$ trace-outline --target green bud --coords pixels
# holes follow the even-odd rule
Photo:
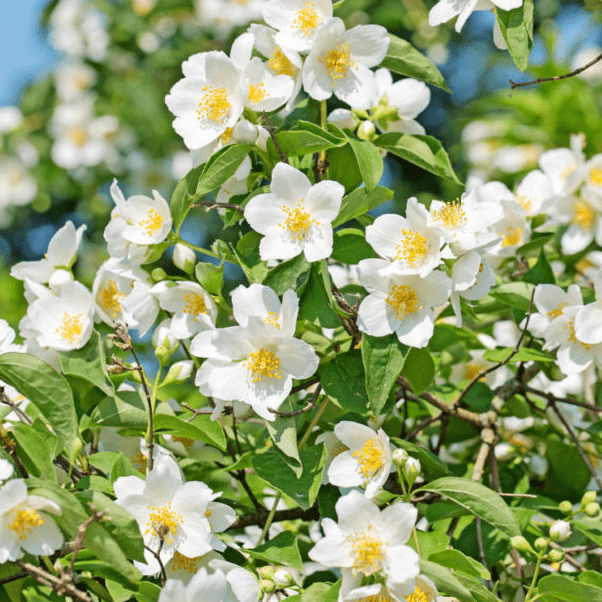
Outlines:
[[[163,385],[171,384],[171,383],[184,381],[189,378],[192,373],[193,368],[193,364],[192,360],[181,360],[181,361],[174,363],[170,368],[162,384]]]
[[[153,281],[158,283],[167,279],[167,274],[163,268],[158,267],[153,269],[151,273],[151,277]]]
[[[361,123],[360,124],[356,132],[358,137],[363,140],[372,141],[377,135],[374,124],[370,121],[366,120]]]
[[[271,580],[262,579],[259,581],[259,585],[261,593],[262,594],[270,594],[274,592],[276,588],[276,584]]]
[[[409,487],[412,487],[421,470],[421,465],[419,461],[415,458],[409,457],[403,467],[403,473],[407,482]]]
[[[187,273],[189,276],[193,276],[196,262],[196,255],[193,250],[180,243],[175,245],[173,253],[173,261],[176,266]]]
[[[548,541],[546,538],[540,537],[535,540],[534,545],[536,549],[536,550],[541,551],[545,550],[548,546]]]
[[[596,502],[591,502],[586,505],[584,509],[585,514],[590,517],[595,517],[599,514],[600,510],[600,505]]]
[[[511,538],[511,546],[520,552],[535,554],[535,552],[529,543],[524,536],[520,535],[519,536],[515,536]]]
[[[597,498],[597,493],[594,491],[587,491],[583,496],[581,502],[581,506],[585,506],[593,502],[596,502]]]
[[[559,509],[562,513],[567,515],[571,513],[572,513],[573,509],[572,503],[570,501],[567,500],[563,501],[559,504]]]
[[[399,448],[395,449],[392,455],[392,458],[395,464],[403,467],[408,459],[408,453],[403,449]]]
[[[563,561],[565,557],[565,554],[563,550],[559,549],[555,548],[557,549],[552,549],[548,554],[547,556],[549,561],[553,563],[558,563]]]
[[[258,569],[258,574],[260,578],[260,579],[267,580],[273,580],[273,579],[275,572],[275,568],[269,565],[267,565],[259,568]]]

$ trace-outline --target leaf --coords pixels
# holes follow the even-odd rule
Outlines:
[[[602,602],[602,589],[598,587],[575,581],[560,575],[550,575],[541,579],[538,584],[538,594],[553,595],[556,599],[568,602]]]
[[[304,509],[309,509],[315,500],[322,481],[322,475],[327,454],[324,445],[317,445],[300,451],[300,456],[303,467],[303,471],[299,479],[287,464],[281,453],[276,450],[257,455],[252,458],[252,465],[258,476],[270,485],[290,498]]]
[[[497,597],[492,593],[478,581],[472,578],[466,576],[461,573],[455,573],[458,579],[471,593],[477,602],[500,602],[500,598]]]
[[[596,571],[590,570],[583,572],[579,575],[578,580],[583,583],[599,587],[602,587],[602,574]]]
[[[6,353],[0,356],[0,380],[14,387],[20,393],[29,399],[42,414],[59,438],[60,448],[66,450],[71,460],[76,452],[78,432],[77,417],[72,392],[66,378],[37,357],[23,353]]]
[[[479,562],[467,556],[458,550],[452,549],[448,549],[432,554],[428,558],[428,560],[462,573],[474,577],[489,580],[491,576],[488,570]]]
[[[141,429],[145,429],[148,422],[148,412],[144,405],[142,400],[137,392],[133,392],[123,391],[111,396],[104,398],[96,407],[91,414],[90,421],[93,425],[101,426],[124,427],[131,427]]]
[[[263,282],[264,285],[268,286],[274,290],[278,296],[282,296],[288,289],[294,290],[300,297],[308,282],[311,265],[305,258],[303,253],[293,258],[278,265],[269,271]]]
[[[546,493],[562,499],[579,499],[591,478],[591,474],[574,445],[568,445],[554,437],[548,437],[546,444],[546,458],[549,464],[549,468],[546,480]]]
[[[256,558],[280,565],[283,564],[298,569],[302,569],[302,561],[297,543],[297,538],[294,533],[288,531],[284,531],[269,541],[253,549],[244,549],[251,557]]]
[[[374,141],[375,145],[419,167],[436,175],[453,181],[457,184],[461,184],[452,167],[447,153],[439,140],[427,135],[414,135],[399,133],[388,133],[377,137]]]
[[[395,334],[384,337],[374,337],[364,334],[362,338],[361,349],[362,359],[365,372],[365,381],[367,394],[375,414],[379,414],[387,399],[392,386],[403,368],[405,359],[409,352],[409,348],[401,344]]]
[[[295,474],[298,479],[301,475],[303,469],[299,455],[297,440],[297,431],[295,417],[282,417],[278,416],[274,421],[265,421],[265,423],[268,433],[274,444],[289,460],[287,463],[289,467]],[[289,397],[287,398],[280,408],[280,411],[291,412],[293,408]]]
[[[174,435],[201,441],[225,450],[226,446],[225,436],[222,428],[218,421],[212,421],[210,415],[199,415],[189,422],[187,422],[180,417],[163,414],[156,414],[154,417],[154,427],[156,431],[163,431],[168,432]]]
[[[411,442],[396,438],[391,438],[391,442],[397,447],[403,449],[411,456],[419,460],[423,470],[436,477],[445,476],[449,475],[450,472],[446,465],[436,456],[430,451],[418,446]]]
[[[311,154],[347,144],[347,139],[337,136],[315,124],[305,121],[298,121],[294,129],[282,130],[275,134],[282,151],[291,156],[297,156]],[[267,148],[270,155],[275,158],[280,158],[271,137],[267,143]]]
[[[331,292],[325,288],[325,279],[330,283],[328,274],[323,275],[323,262],[312,263],[309,279],[302,296],[300,300],[299,315],[307,320],[324,328],[335,328],[341,325],[336,312],[333,310],[333,301]]]
[[[542,249],[541,249],[539,257],[536,263],[527,271],[523,277],[523,280],[536,285],[544,283],[549,284],[555,284],[556,280],[552,269]]]
[[[380,65],[393,72],[423,81],[431,84],[451,93],[442,75],[430,60],[416,49],[408,42],[389,33],[390,42],[387,55]]]
[[[360,230],[355,228],[344,228],[334,232],[333,241],[333,251],[331,255],[332,259],[342,263],[351,265],[359,263],[361,259],[377,256],[371,246],[366,242],[364,233]]]
[[[74,350],[60,354],[60,360],[63,374],[77,376],[91,383],[107,395],[113,394],[115,390],[113,384],[110,380],[106,367],[107,363],[105,349],[102,339],[96,331],[93,331],[88,343],[80,349]]]
[[[196,189],[200,175],[203,169],[202,165],[188,172],[188,173],[176,186],[170,200],[170,210],[174,227],[178,233],[180,226],[185,218],[189,210],[192,203],[191,198]]]
[[[305,588],[301,594],[287,597],[286,599],[290,602],[336,602],[339,598],[339,594],[341,583],[341,579],[337,583],[333,584],[321,582],[312,583],[309,587]]]
[[[420,487],[421,491],[430,491],[439,493],[463,508],[478,516],[510,537],[521,534],[514,515],[502,498],[495,492],[481,484],[470,480],[457,477],[443,477]]]
[[[54,456],[53,450],[48,448],[43,437],[30,426],[25,424],[17,424],[11,431],[16,439],[18,456],[28,471],[35,476],[38,476],[56,483],[56,475],[52,460]]]
[[[449,569],[430,561],[421,559],[420,562],[420,572],[424,574],[434,582],[438,590],[456,597],[463,602],[475,602],[470,592],[457,578]]]
[[[534,349],[521,347],[517,353],[508,361],[511,363],[533,361],[552,362],[556,360],[548,353]],[[483,356],[486,361],[499,362],[503,361],[513,352],[513,348],[509,348],[495,349],[491,349],[486,351]]]
[[[328,168],[325,175],[327,179],[336,181],[343,185],[346,193],[348,193],[359,188],[363,181],[362,175],[360,171],[356,156],[351,146],[346,145],[342,147],[336,147],[328,150],[327,155]]]
[[[393,191],[385,187],[379,186],[370,191],[365,188],[359,188],[347,195],[342,200],[341,209],[338,216],[333,222],[333,227],[340,225],[379,206],[393,197]]]
[[[249,144],[236,144],[228,146],[213,154],[206,164],[201,174],[194,194],[191,200],[191,203],[201,198],[206,194],[218,188],[235,173],[242,162],[248,155],[253,145]]]
[[[403,376],[407,379],[410,384],[415,395],[420,395],[431,383],[435,374],[435,365],[427,349],[411,348],[405,359],[402,371]]]
[[[372,142],[358,139],[352,136],[347,136],[348,141],[356,159],[362,179],[368,192],[374,189],[378,184],[382,176],[384,169],[384,164],[381,151]]]
[[[195,276],[200,285],[208,292],[212,294],[219,295],[223,284],[224,262],[222,261],[218,266],[208,262],[198,262],[195,267]]]
[[[530,302],[534,288],[532,284],[524,282],[510,282],[497,287],[489,293],[491,297],[511,307],[517,308],[522,311],[528,311],[530,306]]]
[[[366,390],[363,364],[359,351],[353,350],[346,353],[337,355],[334,359],[323,366],[320,371],[321,384],[326,394],[345,410],[362,415],[365,415],[370,412],[370,403]]]
[[[571,521],[571,526],[582,533],[587,537],[600,546],[602,546],[602,522],[598,519],[592,519],[584,518]]]
[[[529,55],[533,45],[533,0],[524,0],[523,5],[515,9],[506,11],[496,7],[496,17],[503,37],[508,47],[509,52],[516,66],[522,71],[526,69],[529,63]]]
[[[161,593],[161,589],[159,585],[146,581],[142,581],[139,585],[138,591],[134,595],[137,601],[138,602],[157,602]]]
[[[422,558],[428,559],[430,555],[444,550],[448,548],[451,539],[444,533],[437,531],[424,531],[416,530],[416,535],[420,552]],[[407,542],[411,547],[415,548],[413,537]]]

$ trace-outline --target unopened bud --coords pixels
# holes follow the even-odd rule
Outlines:
[[[194,272],[194,268],[196,261],[196,255],[194,251],[188,247],[180,243],[175,245],[173,253],[173,261],[174,265],[185,272],[189,275],[192,276]]]
[[[552,549],[547,555],[550,562],[554,563],[558,563],[563,561],[565,557],[565,554],[563,550],[559,549]]]
[[[358,128],[356,133],[358,138],[370,141],[372,140],[377,136],[374,124],[370,121],[366,120],[361,123]]]
[[[288,570],[280,569],[274,573],[273,578],[274,581],[279,588],[285,588],[290,586],[295,583],[294,579],[292,575]]]
[[[410,456],[407,460],[403,469],[404,476],[405,476],[410,488],[413,485],[421,470],[421,466],[419,460]]]
[[[515,536],[511,538],[511,543],[512,547],[519,551],[519,552],[535,554],[534,550],[524,536],[520,535],[519,536]]]
[[[238,142],[245,143],[255,143],[258,136],[258,127],[246,119],[242,119],[235,125],[233,131],[233,135],[234,139]]]
[[[548,546],[548,541],[546,538],[540,537],[535,540],[534,545],[535,549],[539,551],[545,550]]]
[[[275,572],[275,568],[269,565],[259,567],[257,572],[258,572],[259,577],[264,580],[273,580],[273,579]]]
[[[559,509],[562,513],[567,515],[572,513],[573,509],[573,507],[570,501],[566,500],[562,501],[559,505]]]
[[[590,517],[595,517],[599,514],[600,510],[600,505],[596,502],[592,502],[588,504],[587,504],[584,509],[585,514]]]
[[[168,373],[165,378],[163,382],[164,385],[169,384],[176,382],[181,382],[189,378],[192,372],[193,366],[193,360],[183,360],[175,363],[170,367]]]
[[[274,592],[276,588],[276,584],[271,580],[262,579],[259,581],[259,585],[261,594],[270,594]]]
[[[392,455],[392,458],[395,464],[401,466],[405,465],[405,464],[408,459],[408,453],[403,449],[399,448],[395,449]]]
[[[581,502],[582,505],[585,506],[593,502],[596,502],[597,498],[597,493],[594,491],[587,491],[583,496]]]
[[[163,268],[157,267],[152,270],[151,274],[151,278],[152,278],[154,282],[161,282],[167,279],[167,274]]]
[[[551,525],[550,530],[550,538],[552,541],[559,542],[565,541],[571,534],[570,524],[567,522],[562,520],[558,520]]]

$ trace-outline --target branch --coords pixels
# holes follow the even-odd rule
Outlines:
[[[307,510],[300,508],[277,510],[274,515],[273,520],[277,522],[300,519],[306,521],[314,521],[320,519],[319,507],[315,504]],[[230,529],[241,529],[251,525],[264,526],[269,514],[269,510],[261,510],[254,513],[239,516],[231,526]]]
[[[94,522],[102,519],[109,511],[105,510],[98,512],[92,507],[92,515],[83,523],[79,526],[76,538],[73,544],[73,549],[72,556],[69,567],[66,574],[73,580],[74,566],[78,553],[82,549],[87,527]]]
[[[62,574],[60,578],[49,573],[40,567],[18,560],[16,563],[23,571],[32,576],[40,583],[49,587],[59,595],[64,595],[80,602],[92,602],[88,594],[78,589],[73,585],[71,576],[65,573]]]
[[[207,211],[220,208],[227,209],[232,209],[241,213],[244,213],[244,208],[240,205],[221,202],[205,201],[199,201],[199,202],[192,204],[190,208],[206,207]]]
[[[268,408],[268,411],[275,414],[280,417],[293,417],[307,412],[311,410],[315,407],[317,399],[321,391],[321,387],[322,386],[318,385],[312,396],[305,406],[301,409],[296,411],[286,412],[281,412],[272,408]]]
[[[287,154],[283,152],[277,139],[275,135],[275,129],[271,124],[268,117],[267,113],[263,110],[263,118],[265,122],[266,126],[265,126],[272,140],[280,158],[280,161],[288,164],[288,158]]]

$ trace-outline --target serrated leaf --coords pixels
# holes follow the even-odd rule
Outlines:
[[[524,0],[522,6],[508,11],[496,7],[496,11],[497,22],[503,37],[508,47],[508,50],[516,66],[522,71],[526,69],[529,63],[529,55],[533,45],[533,0]]]
[[[61,449],[65,449],[71,460],[74,456],[77,443],[78,432],[77,417],[72,393],[68,382],[65,377],[57,372],[47,364],[35,356],[23,353],[5,353],[0,356],[0,380],[12,386],[23,395],[28,398],[47,420],[59,438]]]
[[[321,384],[325,392],[345,410],[362,415],[369,413],[371,408],[365,385],[365,379],[362,359],[359,351],[353,350],[346,353],[337,355],[334,359],[323,366],[320,371]]]
[[[508,282],[497,287],[489,293],[491,297],[511,307],[517,308],[522,311],[528,311],[530,306],[530,302],[534,287],[532,284],[524,282]]]
[[[462,573],[474,577],[486,580],[491,578],[489,571],[479,562],[471,558],[460,551],[455,549],[448,549],[432,554],[428,558],[428,560]]]
[[[389,33],[390,41],[387,54],[381,65],[393,72],[429,83],[451,93],[442,75],[432,62],[424,55],[416,49],[408,42]]]
[[[439,493],[463,508],[478,516],[510,537],[521,534],[515,516],[505,502],[497,493],[481,484],[470,480],[457,477],[443,477],[421,487],[420,491],[430,491]]]
[[[375,145],[417,166],[438,176],[453,180],[456,184],[461,184],[453,169],[448,155],[439,140],[427,135],[414,135],[399,133],[387,133],[377,137],[374,141]]]
[[[297,538],[291,531],[284,531],[269,541],[253,549],[244,549],[251,557],[256,558],[280,565],[290,566],[297,569],[302,569],[302,561],[297,543]]]
[[[294,290],[300,297],[308,282],[311,265],[305,258],[303,253],[293,258],[278,265],[269,271],[264,279],[263,284],[273,289],[278,296],[282,296],[288,289]]]
[[[393,197],[393,191],[385,187],[379,186],[370,191],[365,188],[358,188],[343,198],[339,214],[333,222],[333,227],[340,225],[379,206]]]
[[[541,579],[538,584],[538,594],[551,595],[558,600],[569,602],[602,602],[602,588],[578,582],[560,575],[550,575]]]
[[[407,379],[410,384],[415,395],[420,395],[431,383],[435,374],[435,366],[431,356],[427,349],[411,348],[405,359],[402,371],[403,376]]]
[[[375,415],[379,413],[386,401],[392,386],[402,370],[406,357],[411,349],[400,343],[398,337],[394,334],[383,337],[374,337],[364,334],[362,338],[361,349],[362,358],[365,374],[366,390]]]

